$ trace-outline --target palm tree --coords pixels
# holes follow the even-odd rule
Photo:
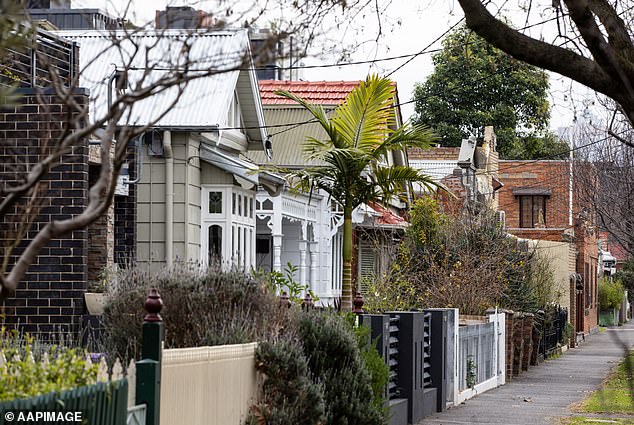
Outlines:
[[[325,191],[343,210],[343,251],[342,310],[349,311],[352,307],[352,211],[363,203],[381,201],[385,203],[397,196],[403,196],[411,182],[418,182],[428,187],[435,184],[431,179],[417,170],[406,166],[388,165],[388,155],[393,151],[403,151],[410,147],[428,148],[435,137],[427,127],[420,125],[407,125],[397,128],[394,86],[390,80],[376,75],[371,75],[352,91],[330,117],[320,105],[313,105],[288,91],[278,90],[277,94],[296,101],[309,111],[327,134],[325,141],[310,137],[304,143],[303,150],[308,160],[321,160],[325,165],[307,167],[301,170],[287,170],[294,187],[306,191],[311,191],[316,188]]]

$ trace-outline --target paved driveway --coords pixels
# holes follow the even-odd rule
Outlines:
[[[571,404],[582,400],[592,391],[598,388],[613,366],[623,358],[627,349],[631,349],[634,344],[634,324],[630,323],[626,325],[608,329],[604,332],[590,336],[581,347],[569,350],[557,359],[549,360],[513,379],[511,383],[477,396],[461,405],[426,418],[417,425],[489,424],[520,425],[547,424],[556,423],[555,418],[573,414],[568,408]]]

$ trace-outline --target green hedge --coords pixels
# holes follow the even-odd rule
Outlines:
[[[15,333],[0,329],[0,401],[4,401],[19,398],[24,398],[56,391],[61,391],[91,384],[96,381],[98,365],[91,362],[84,351],[79,349],[60,346],[43,346],[29,336],[21,338]]]
[[[624,299],[625,294],[623,285],[621,281],[616,279],[603,278],[599,281],[598,290],[598,296],[600,309],[603,310],[619,308]]]

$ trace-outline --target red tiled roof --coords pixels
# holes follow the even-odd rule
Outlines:
[[[407,226],[408,222],[403,218],[399,216],[393,212],[389,209],[384,207],[377,203],[373,202],[368,204],[371,208],[381,215],[376,218],[376,223],[380,225],[388,225]]]
[[[325,105],[338,105],[344,101],[346,97],[354,88],[360,84],[360,81],[322,81],[314,82],[281,80],[259,80],[261,98],[264,105],[296,105],[295,101],[276,95],[275,91],[281,89],[289,91],[311,103]]]

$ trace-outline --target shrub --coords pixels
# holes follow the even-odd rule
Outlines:
[[[98,366],[87,359],[85,352],[79,349],[60,346],[46,346],[28,336],[21,338],[14,332],[5,334],[4,329],[0,329],[0,352],[6,360],[6,364],[0,364],[0,401],[24,398],[56,391],[65,390],[94,383],[96,379]]]
[[[614,275],[614,279],[620,280],[622,282],[625,289],[628,290],[628,297],[630,301],[634,303],[634,259],[631,258],[624,262],[621,270],[617,271]]]
[[[273,270],[269,272],[258,271],[254,272],[254,277],[258,280],[262,281],[272,293],[279,294],[286,292],[290,301],[296,304],[301,305],[303,301],[302,293],[309,293],[313,301],[318,301],[316,294],[310,289],[310,285],[300,283],[295,280],[295,276],[298,271],[298,267],[289,262],[284,267],[284,272]]]
[[[463,314],[481,314],[488,308],[496,305],[518,311],[535,311],[552,301],[554,278],[548,262],[535,254],[526,252],[519,245],[516,238],[511,237],[499,226],[492,211],[485,209],[455,216],[444,214],[435,200],[423,199],[416,202],[411,213],[412,219],[394,262],[388,273],[375,281],[371,286],[364,306],[367,311],[378,312],[393,310],[407,310],[434,307],[458,308]]]
[[[361,358],[355,337],[341,316],[327,313],[310,313],[300,317],[298,330],[310,371],[318,381],[323,383],[324,391],[326,425],[379,425],[384,423],[383,411],[373,403],[373,393],[370,376]]]
[[[312,380],[308,368],[307,360],[303,353],[301,345],[294,341],[280,341],[276,342],[264,342],[259,345],[256,352],[256,369],[265,376],[260,401],[252,407],[246,425],[257,425],[261,424],[276,425],[299,424],[313,425],[323,424],[324,410],[323,387]]]
[[[109,354],[126,359],[139,354],[144,311],[143,306],[150,289],[156,286],[165,304],[161,314],[165,325],[165,348],[176,348],[243,343],[264,340],[278,333],[286,321],[285,311],[279,308],[279,302],[273,293],[268,292],[262,284],[251,277],[238,272],[224,272],[214,268],[206,271],[180,265],[169,271],[165,270],[153,274],[138,268],[124,270],[105,310],[103,317],[107,335],[106,348]]]
[[[363,326],[356,337],[351,316],[343,316],[329,312],[301,312],[295,309],[284,333],[285,341],[261,342],[256,353],[256,368],[265,375],[261,401],[252,407],[247,425],[310,424],[339,425],[380,425],[386,422],[383,401],[383,392],[389,373],[375,348],[368,344],[369,335]]]
[[[599,282],[598,289],[598,297],[600,308],[601,310],[605,310],[618,308],[623,301],[625,295],[623,285],[620,280],[606,278],[602,278]]]
[[[366,369],[370,375],[370,381],[373,393],[373,402],[374,408],[378,411],[382,411],[385,417],[388,413],[385,409],[386,394],[385,393],[386,386],[389,380],[389,367],[379,353],[377,349],[377,341],[371,339],[371,329],[367,326],[355,326],[357,316],[349,312],[345,317],[356,338],[361,358]]]

